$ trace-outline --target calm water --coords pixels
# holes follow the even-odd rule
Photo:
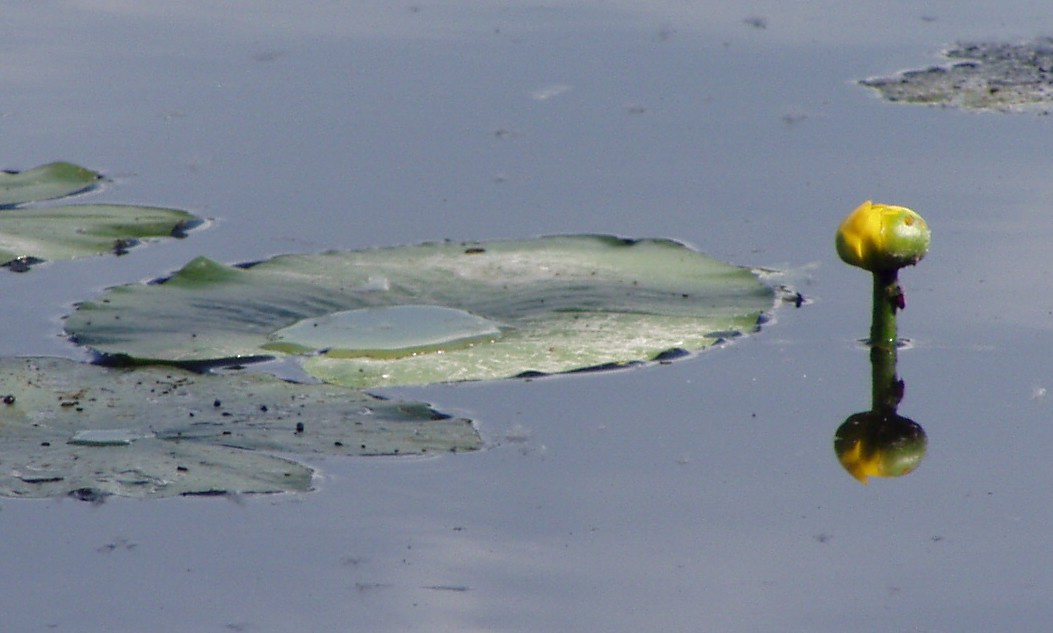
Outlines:
[[[0,500],[3,629],[15,631],[846,631],[1035,631],[1053,617],[1053,552],[1048,545],[1053,509],[1044,476],[1051,444],[1053,303],[1048,246],[1053,239],[1048,118],[964,113],[884,104],[850,80],[933,63],[944,43],[980,37],[1022,39],[1053,32],[1053,19],[1042,2],[1006,2],[997,9],[966,9],[952,2],[887,2],[846,14],[839,3],[649,3],[558,2],[539,5],[508,3],[277,3],[2,3],[0,127],[6,169],[65,159],[106,171],[115,181],[90,199],[178,206],[216,219],[211,230],[116,257],[0,276],[7,327],[0,332],[2,354],[79,355],[61,337],[60,315],[106,286],[159,276],[199,254],[240,262],[282,253],[466,238],[483,239],[569,232],[675,237],[734,263],[790,268],[812,305],[782,309],[760,335],[673,365],[603,375],[393,390],[475,418],[491,448],[480,453],[424,459],[324,460],[317,493],[302,496],[105,502]],[[837,261],[831,240],[839,219],[866,198],[915,207],[935,230],[930,258],[903,275],[908,303],[900,328],[915,344],[899,358],[907,389],[900,411],[926,427],[930,451],[917,473],[862,486],[843,471],[830,448],[835,428],[851,413],[869,408],[869,361],[856,343],[869,327],[869,278]]]

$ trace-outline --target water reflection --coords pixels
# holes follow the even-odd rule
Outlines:
[[[873,346],[870,351],[872,370],[872,410],[851,414],[835,433],[834,448],[840,463],[855,478],[866,485],[869,477],[899,477],[915,470],[924,456],[927,448],[927,437],[922,427],[912,420],[897,414],[897,408],[904,395],[905,383],[896,376],[897,350]]]

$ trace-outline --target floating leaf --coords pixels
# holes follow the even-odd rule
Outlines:
[[[56,162],[21,172],[0,172],[0,239],[0,264],[16,272],[26,272],[32,265],[48,260],[62,260],[108,253],[122,255],[146,238],[185,237],[187,231],[201,224],[201,219],[187,212],[173,209],[126,205],[104,205],[100,204],[31,208],[12,208],[27,202],[59,198],[92,188],[101,177],[98,173],[70,163]]]
[[[383,455],[478,449],[481,441],[470,421],[442,415],[423,403],[388,400],[332,385],[287,383],[265,374],[243,373],[200,375],[169,367],[113,369],[53,358],[0,358],[0,496],[46,497],[70,494],[84,498],[97,498],[110,494],[138,497],[251,492],[305,491],[311,489],[312,469],[274,454],[327,455]]]
[[[186,231],[200,224],[201,220],[188,212],[172,209],[124,205],[83,204],[64,206],[0,211],[0,262],[63,260],[106,253],[124,254],[143,239],[163,237],[183,237]]]
[[[885,99],[896,102],[948,106],[958,108],[1048,114],[1053,111],[1053,77],[1049,72],[1053,65],[1053,38],[1039,38],[1033,41],[1016,44],[991,42],[956,45],[943,53],[949,60],[960,60],[947,67],[935,66],[926,69],[906,71],[892,76],[861,80],[862,85],[878,90]]]
[[[357,387],[507,377],[532,372],[552,373],[649,361],[667,353],[700,350],[723,338],[755,329],[762,314],[773,307],[773,292],[749,270],[721,263],[670,240],[628,240],[606,236],[560,236],[530,240],[464,244],[451,242],[351,252],[282,256],[260,263],[235,267],[198,257],[165,281],[112,288],[100,300],[81,304],[65,325],[76,341],[103,353],[141,361],[196,362],[251,358],[282,353],[317,352],[304,367],[328,381]]]
[[[0,172],[0,207],[14,206],[28,202],[61,198],[93,188],[101,177],[98,173],[68,162],[54,162],[31,169],[19,172]]]

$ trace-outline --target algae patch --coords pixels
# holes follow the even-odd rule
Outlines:
[[[861,85],[877,90],[883,98],[893,102],[930,105],[962,109],[1039,114],[1046,115],[1053,111],[1053,38],[1044,37],[1022,43],[987,42],[958,44],[944,51],[943,56],[951,63],[919,70],[904,71],[891,76],[871,78],[859,81]]]

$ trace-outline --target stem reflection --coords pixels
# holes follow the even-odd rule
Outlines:
[[[865,485],[870,477],[899,477],[915,470],[925,455],[927,447],[927,437],[922,427],[912,420],[897,413],[897,408],[904,395],[905,384],[896,374],[897,350],[895,345],[887,346],[872,344],[870,350],[872,369],[872,410],[851,414],[835,433],[834,448],[840,463],[854,477]]]

